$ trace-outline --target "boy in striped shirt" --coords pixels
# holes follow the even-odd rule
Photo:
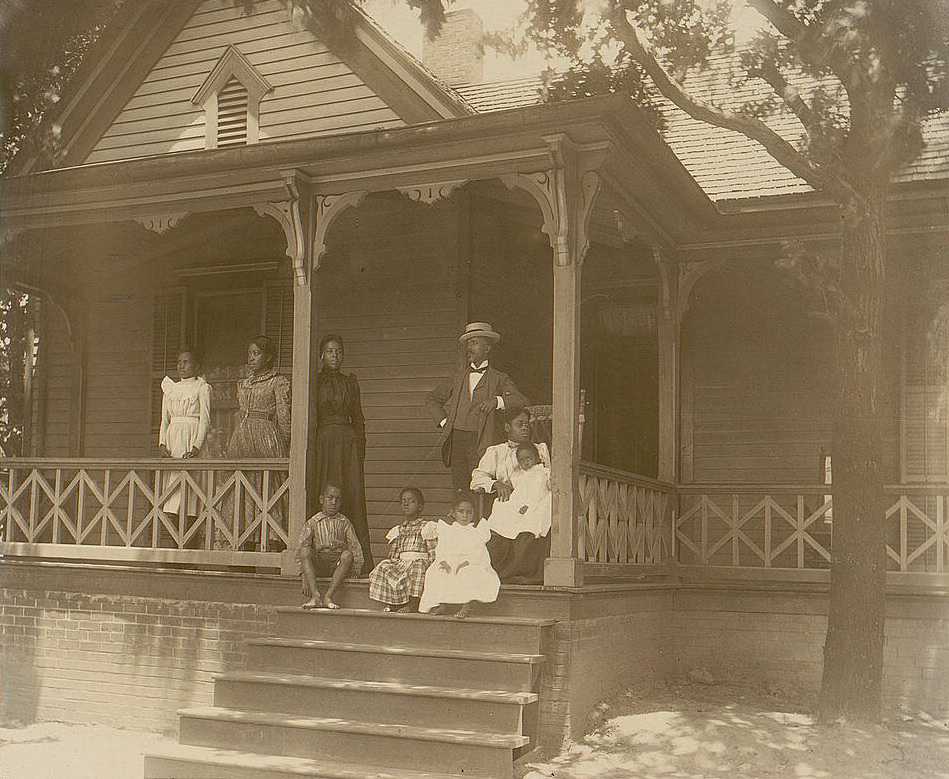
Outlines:
[[[340,488],[332,484],[325,484],[320,496],[321,511],[306,521],[298,549],[298,557],[302,567],[305,594],[309,596],[302,608],[307,609],[323,608],[332,609],[340,608],[333,597],[338,587],[351,572],[357,576],[361,570],[364,562],[362,549],[353,527],[348,518],[340,512],[342,498]],[[330,584],[322,598],[317,585],[317,578],[331,578]]]

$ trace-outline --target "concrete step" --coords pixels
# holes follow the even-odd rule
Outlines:
[[[364,644],[383,642],[388,645],[448,648],[464,647],[471,650],[492,651],[499,649],[509,652],[536,654],[541,653],[544,634],[555,624],[554,620],[544,620],[507,617],[473,616],[465,620],[461,620],[418,614],[402,614],[352,609],[306,611],[300,608],[281,608],[277,609],[276,633],[283,637],[310,638]]]
[[[247,670],[277,673],[302,674],[329,678],[425,685],[436,680],[449,680],[459,688],[482,689],[529,692],[536,689],[544,659],[540,654],[413,648],[294,638],[259,638],[246,641],[248,653]]]
[[[303,675],[247,672],[231,672],[215,676],[214,705],[218,707],[295,714],[331,713],[336,717],[392,724],[411,723],[418,726],[473,730],[492,733],[522,733],[525,722],[525,707],[532,707],[527,711],[526,724],[533,724],[538,695],[530,692],[486,691],[399,683],[326,678]]]
[[[514,752],[525,747],[529,741],[526,736],[367,722],[338,718],[311,717],[209,707],[180,710],[180,739],[181,744],[225,749],[237,743],[245,750],[262,754],[332,760],[389,768],[418,769],[470,776],[512,777]]]
[[[305,776],[314,779],[464,779],[457,775],[450,775],[441,770],[432,772],[376,767],[316,759],[259,754],[234,750],[184,745],[175,745],[145,753],[144,779],[298,779]]]

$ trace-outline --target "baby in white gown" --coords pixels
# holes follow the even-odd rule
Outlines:
[[[521,533],[531,533],[536,538],[544,537],[550,529],[552,512],[549,469],[541,462],[535,444],[523,443],[518,446],[516,452],[518,467],[511,473],[512,493],[507,501],[495,500],[487,522],[490,530],[508,539],[515,539]]]

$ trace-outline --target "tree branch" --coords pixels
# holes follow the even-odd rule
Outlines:
[[[747,4],[753,8],[775,27],[786,39],[795,45],[806,60],[815,67],[827,66],[846,86],[849,82],[849,65],[834,54],[835,43],[826,37],[815,27],[809,27],[787,10],[771,0],[747,0]]]
[[[768,62],[749,70],[749,75],[757,76],[765,81],[795,114],[808,132],[817,124],[817,118],[812,109],[801,96],[799,91],[790,85],[780,70],[773,62]]]
[[[742,134],[760,144],[775,160],[816,189],[826,192],[842,204],[860,200],[859,195],[843,180],[809,161],[793,146],[760,120],[722,109],[694,98],[665,70],[651,50],[641,41],[636,31],[627,18],[625,10],[621,5],[613,12],[611,20],[617,37],[623,44],[632,57],[643,67],[662,95],[694,119]]]

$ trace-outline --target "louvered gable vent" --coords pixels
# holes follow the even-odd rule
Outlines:
[[[248,91],[240,81],[232,77],[218,94],[217,129],[217,147],[244,146],[247,142],[248,116]]]
[[[231,147],[257,143],[259,134],[258,123],[260,101],[272,88],[265,78],[259,74],[247,58],[232,45],[227,49],[193,97],[191,102],[204,108],[206,127],[206,148]]]

